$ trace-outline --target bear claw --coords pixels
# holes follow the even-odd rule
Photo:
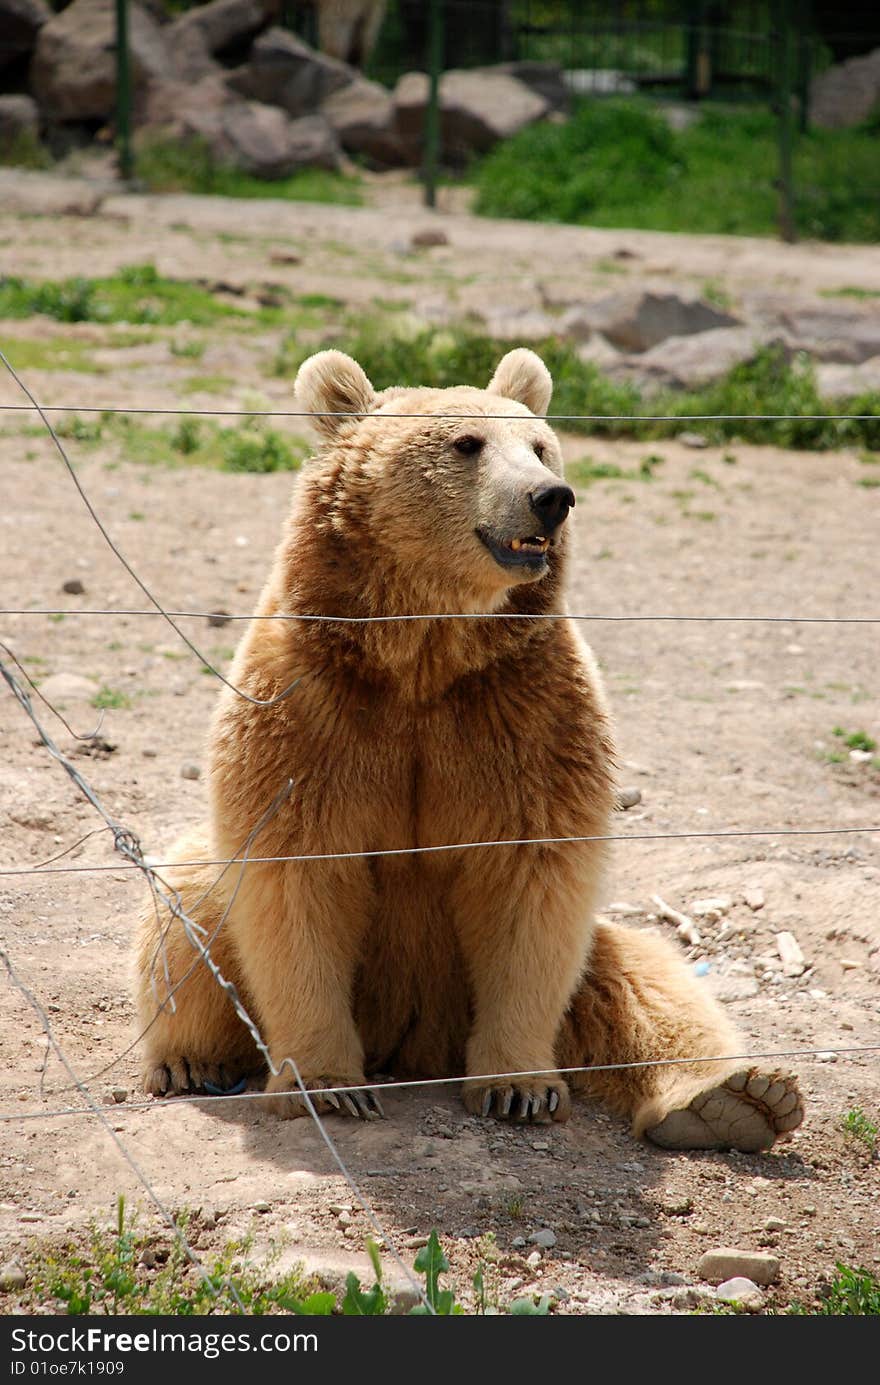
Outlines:
[[[312,1105],[319,1115],[336,1113],[368,1121],[384,1119],[385,1114],[379,1095],[370,1088],[353,1086],[350,1078],[317,1077],[303,1080],[303,1085],[309,1093]],[[271,1113],[284,1118],[297,1118],[311,1114],[300,1089],[294,1080],[284,1079],[289,1084],[283,1088],[266,1086],[267,1108]],[[326,1088],[347,1088],[339,1091],[323,1090]]]
[[[751,1153],[770,1149],[779,1137],[796,1129],[802,1122],[804,1114],[803,1102],[794,1075],[777,1072],[765,1074],[753,1069],[733,1074],[721,1083],[696,1095],[687,1107],[670,1112],[661,1122],[645,1131],[645,1136],[650,1142],[667,1149],[733,1149]]]
[[[535,1089],[531,1087],[524,1089],[517,1085],[484,1088],[468,1084],[463,1091],[464,1104],[470,1113],[486,1118],[493,1116],[497,1119],[518,1123],[540,1123],[559,1122],[567,1120],[570,1113],[570,1101],[567,1088],[563,1085]]]

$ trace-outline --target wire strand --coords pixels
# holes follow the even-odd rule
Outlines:
[[[256,418],[260,417],[364,419],[380,417],[383,421],[424,419],[461,420],[485,419],[492,421],[522,422],[525,416],[516,414],[425,412],[366,413],[330,410],[295,410],[279,408],[241,409],[222,407],[182,409],[157,406],[110,406],[95,404],[38,405],[35,401],[30,404],[0,403],[0,410],[11,412],[19,411],[96,413],[116,415],[209,416]],[[880,414],[825,413],[731,414],[718,413],[692,414],[548,414],[538,416],[548,423],[571,422],[676,423],[686,425],[697,422],[775,422],[868,421],[880,423]]]
[[[148,610],[125,608],[104,609],[30,608],[0,608],[0,616],[153,617],[171,616],[177,619],[208,619],[221,616],[224,622],[243,621],[298,621],[363,625],[382,623],[463,620],[494,621],[500,620],[535,621],[635,622],[816,624],[871,625],[880,624],[880,616],[735,615],[651,614],[602,614],[583,612],[516,613],[508,612],[415,613],[357,617],[329,614],[305,613],[235,614],[217,611]]]

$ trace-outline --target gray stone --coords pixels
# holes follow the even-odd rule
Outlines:
[[[759,1310],[763,1305],[764,1297],[761,1291],[753,1281],[744,1277],[733,1277],[719,1285],[716,1290],[716,1298],[722,1302],[734,1303],[751,1310]]]
[[[741,1277],[751,1280],[756,1285],[771,1285],[778,1280],[780,1273],[780,1262],[777,1257],[764,1252],[755,1252],[732,1247],[721,1247],[702,1254],[698,1266],[700,1277],[709,1283],[720,1284],[728,1280]]]
[[[81,579],[77,578],[72,578],[65,581],[62,585],[62,591],[67,594],[76,595],[82,595],[85,591],[85,587]]]
[[[857,365],[880,355],[880,315],[875,311],[855,310],[831,306],[807,307],[781,311],[779,321],[794,348],[805,351],[820,361]]]
[[[865,55],[854,57],[833,66],[817,76],[811,84],[809,96],[809,116],[814,124],[827,128],[839,128],[853,126],[867,119],[880,106],[880,47]]]
[[[69,7],[43,25],[39,32],[30,71],[31,89],[40,107],[50,118],[62,121],[77,121],[108,118],[115,108],[116,92],[115,39],[116,16],[114,0],[74,0]],[[131,80],[136,93],[151,80],[162,80],[168,73],[172,64],[161,27],[138,3],[131,3],[129,11]]]
[[[27,58],[33,51],[39,31],[52,17],[52,10],[44,0],[0,0],[0,70],[12,64]]]
[[[783,965],[783,972],[790,977],[798,977],[805,971],[806,965],[803,953],[794,934],[788,931],[780,931],[776,936],[776,948]]]
[[[279,0],[210,0],[209,4],[199,5],[168,26],[167,30],[172,46],[186,41],[186,36],[196,31],[207,52],[214,55],[243,44],[256,35],[279,14],[280,7]]]
[[[545,1227],[539,1229],[531,1234],[528,1238],[529,1243],[533,1244],[543,1249],[551,1249],[557,1244],[557,1237],[550,1227]]]
[[[39,114],[36,102],[26,94],[0,95],[0,154],[13,149],[23,140],[32,144],[39,136]]]
[[[753,360],[761,349],[770,344],[786,347],[785,339],[781,335],[769,336],[754,328],[746,326],[712,328],[667,338],[637,356],[633,362],[621,363],[622,368],[631,370],[647,383],[677,387],[695,388],[720,378],[736,366]]]
[[[669,338],[707,332],[712,329],[739,325],[737,318],[699,299],[683,298],[671,293],[659,293],[648,290],[631,289],[616,293],[584,306],[594,329],[600,331],[614,345],[623,350],[641,353]]]
[[[180,774],[183,779],[196,781],[201,778],[201,769],[197,764],[190,762],[186,762],[181,767]]]
[[[111,182],[87,182],[80,178],[59,176],[53,173],[44,173],[25,169],[0,167],[0,205],[6,214],[22,214],[40,216],[73,215],[88,216],[93,214],[116,185]]]
[[[282,107],[290,115],[296,117],[314,113],[333,94],[361,79],[355,70],[347,65],[314,50],[294,35],[275,26],[259,37],[251,49],[247,63],[229,76],[230,85],[243,96]],[[391,98],[387,93],[389,105],[389,124]],[[363,81],[363,86],[374,85]]]
[[[820,363],[816,368],[816,381],[820,394],[826,398],[853,398],[867,392],[880,392],[880,353],[857,365],[848,365],[840,363]]]
[[[472,70],[490,75],[498,74],[512,77],[527,87],[547,103],[549,109],[559,111],[566,109],[570,101],[570,89],[564,69],[558,63],[526,60],[520,60]]]
[[[442,156],[448,164],[464,163],[475,153],[484,152],[546,115],[549,109],[548,103],[522,82],[509,75],[488,70],[476,71],[450,70],[441,76],[439,92]],[[412,72],[401,76],[394,93],[397,130],[412,163],[420,162],[429,90],[428,76],[424,73]]]
[[[404,165],[407,161],[407,151],[397,132],[395,106],[391,94],[380,84],[359,79],[331,94],[322,104],[320,112],[332,127],[341,145],[347,152],[359,155],[374,167],[392,167]]]
[[[484,309],[480,315],[487,335],[502,341],[531,342],[539,341],[556,334],[557,324],[555,320],[538,308],[511,306],[494,306]]]

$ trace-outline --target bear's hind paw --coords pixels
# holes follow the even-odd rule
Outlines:
[[[236,1087],[243,1074],[231,1065],[178,1055],[149,1063],[143,1074],[143,1087],[145,1092],[158,1097],[193,1094],[204,1091],[225,1093]]]
[[[803,1122],[804,1108],[796,1077],[779,1072],[767,1074],[752,1068],[732,1074],[725,1081],[698,1094],[687,1107],[670,1112],[662,1121],[643,1132],[650,1142],[667,1149],[733,1149],[750,1153],[768,1150],[780,1136],[796,1129]]]

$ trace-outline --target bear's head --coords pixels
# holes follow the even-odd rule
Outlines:
[[[451,609],[496,609],[510,589],[539,581],[558,569],[565,523],[576,496],[564,480],[560,444],[544,419],[553,386],[546,365],[531,350],[515,349],[503,357],[486,388],[392,388],[378,394],[357,362],[337,350],[323,351],[307,360],[297,373],[296,392],[299,405],[311,413],[326,442],[320,454],[320,504],[313,505],[314,520],[328,538],[344,539],[367,557],[374,572],[419,571],[437,600],[444,594]]]

